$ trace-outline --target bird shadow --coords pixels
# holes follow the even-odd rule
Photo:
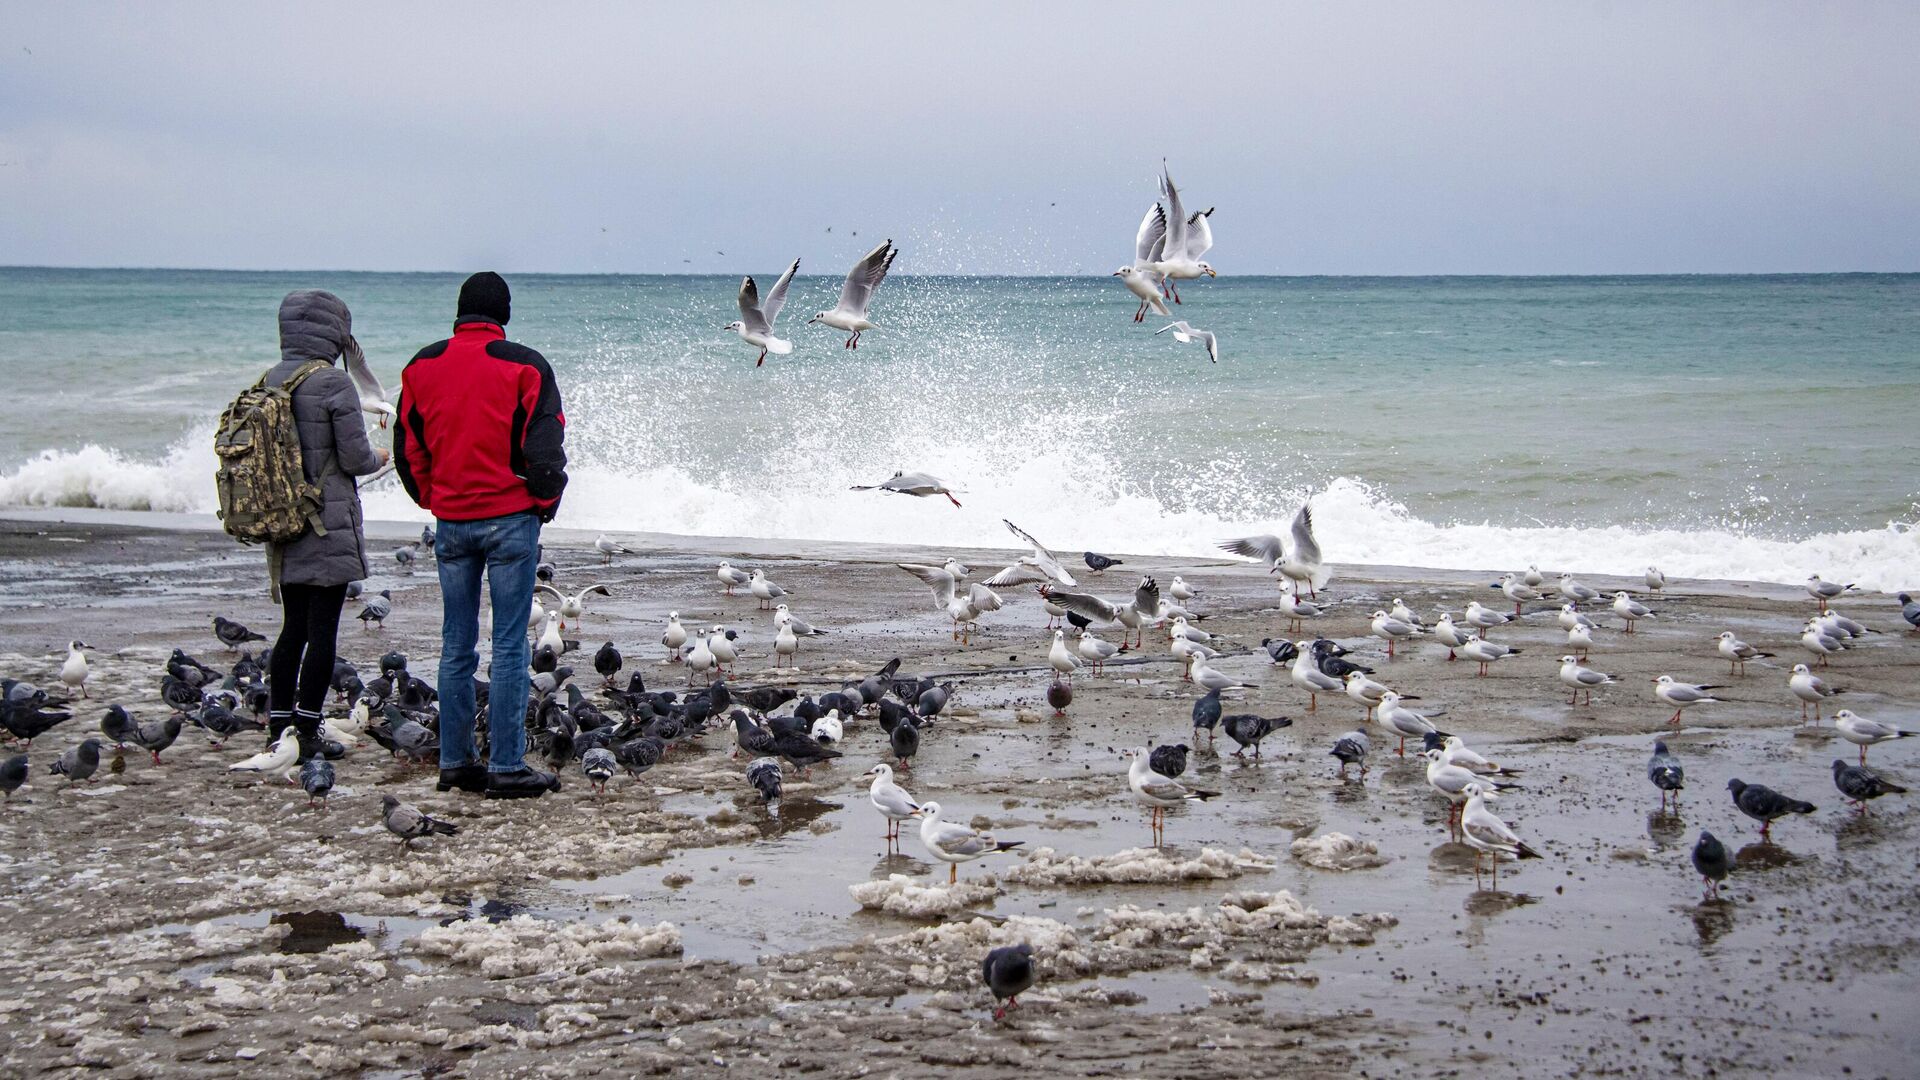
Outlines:
[[[1474,870],[1476,852],[1473,848],[1463,843],[1450,840],[1431,849],[1429,860],[1430,868],[1436,871],[1470,874]]]
[[[1674,847],[1684,841],[1685,825],[1680,813],[1676,810],[1649,811],[1646,820],[1647,835],[1662,848]]]
[[[932,873],[934,869],[931,863],[899,852],[892,852],[879,859],[870,871],[870,877],[877,881],[893,874],[900,874],[915,877],[921,877]]]
[[[1526,894],[1487,889],[1477,889],[1466,898],[1463,907],[1468,914],[1476,916],[1492,916],[1537,903],[1539,898]]]
[[[1337,786],[1331,789],[1330,796],[1335,803],[1354,804],[1370,801],[1370,793],[1363,779],[1357,775],[1350,775],[1343,779],[1336,774],[1334,778]]]
[[[835,810],[842,808],[845,804],[800,796],[788,796],[770,806],[766,814],[753,822],[759,828],[762,839],[774,839],[809,827],[814,821]]]
[[[1721,898],[1705,899],[1688,910],[1701,945],[1711,945],[1732,929],[1734,906],[1731,901]]]
[[[1878,842],[1896,830],[1887,825],[1885,818],[1869,812],[1848,811],[1845,820],[1834,829],[1836,846],[1842,848],[1854,848]]]
[[[1794,866],[1804,862],[1803,858],[1770,841],[1757,841],[1739,849],[1735,857],[1736,869],[1747,871],[1778,869]]]

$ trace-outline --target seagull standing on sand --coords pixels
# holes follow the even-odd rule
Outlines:
[[[1489,780],[1462,766],[1450,764],[1446,761],[1444,751],[1439,748],[1421,751],[1420,756],[1427,760],[1426,777],[1428,786],[1450,802],[1448,822],[1450,833],[1454,830],[1461,809],[1469,797],[1468,787],[1478,786],[1493,790],[1507,790],[1518,789],[1519,785]]]
[[[69,652],[59,672],[59,678],[70,690],[78,688],[84,699],[89,696],[85,685],[90,675],[90,669],[84,650],[91,647],[83,642],[76,640],[69,642]]]
[[[1342,681],[1331,676],[1320,670],[1312,653],[1311,642],[1301,641],[1296,643],[1298,651],[1291,668],[1290,676],[1295,685],[1311,694],[1309,711],[1317,711],[1317,694],[1322,692],[1333,693],[1345,689]]]
[[[1255,684],[1245,683],[1211,667],[1203,659],[1195,658],[1191,666],[1190,677],[1194,684],[1210,691],[1214,690],[1253,689]]]
[[[1398,756],[1404,756],[1405,742],[1408,737],[1424,737],[1431,733],[1445,739],[1450,734],[1437,728],[1427,716],[1401,706],[1401,699],[1397,693],[1390,692],[1382,696],[1381,704],[1375,710],[1375,721],[1399,740],[1396,752]]]
[[[1157,201],[1149,208],[1136,233],[1134,261],[1129,265],[1123,265],[1113,273],[1140,302],[1132,321],[1141,323],[1149,311],[1164,317],[1171,315],[1162,298],[1162,278],[1154,268],[1163,253],[1166,230],[1165,209]]]
[[[868,319],[868,311],[874,292],[883,281],[898,251],[888,240],[875,248],[859,261],[847,275],[838,302],[832,310],[818,312],[808,323],[819,323],[852,334],[843,345],[847,348],[857,349],[860,337],[866,331],[878,327]]]
[[[1182,319],[1169,324],[1155,331],[1155,336],[1172,331],[1177,342],[1186,344],[1198,341],[1203,345],[1212,363],[1217,363],[1219,356],[1217,337],[1213,332],[1193,327]]]
[[[1584,692],[1587,696],[1587,704],[1591,706],[1591,692],[1594,688],[1615,683],[1613,676],[1584,667],[1574,655],[1564,655],[1559,658],[1561,663],[1559,678],[1562,683],[1570,688],[1570,705],[1577,705],[1580,694]]]
[[[1789,689],[1793,696],[1802,702],[1802,722],[1807,720],[1807,705],[1813,705],[1813,719],[1816,724],[1820,721],[1820,705],[1824,700],[1845,692],[1841,689],[1829,687],[1823,680],[1813,674],[1807,664],[1794,664],[1789,679]]]
[[[1301,599],[1294,593],[1282,591],[1279,604],[1281,612],[1289,618],[1289,632],[1302,632],[1304,619],[1321,617],[1325,612],[1324,608],[1310,601]]]
[[[741,319],[727,324],[723,329],[736,333],[748,344],[760,348],[755,367],[761,367],[767,354],[786,355],[792,351],[792,343],[774,336],[773,325],[784,303],[789,286],[801,262],[797,257],[776,282],[763,301],[759,295],[754,277],[743,277],[737,296]]]
[[[874,485],[852,485],[851,490],[857,491],[878,490],[920,497],[936,495],[945,495],[955,507],[962,506],[943,480],[926,473],[897,471],[890,479]]]
[[[682,660],[682,652],[689,639],[689,634],[682,625],[677,611],[670,611],[668,621],[662,637],[662,643],[669,651],[669,662],[678,663]]]
[[[1600,599],[1603,594],[1579,582],[1569,573],[1563,573],[1559,579],[1557,590],[1563,598],[1576,605]]]
[[[1807,592],[1817,601],[1822,612],[1826,610],[1830,601],[1857,589],[1854,584],[1841,584],[1823,581],[1818,573],[1809,576],[1807,580]]]
[[[1647,566],[1644,580],[1647,589],[1651,592],[1659,592],[1665,589],[1667,583],[1665,575],[1656,566]]]
[[[1138,747],[1122,752],[1133,760],[1129,768],[1128,784],[1136,799],[1150,809],[1150,826],[1155,847],[1161,846],[1164,839],[1164,816],[1167,808],[1189,802],[1204,801],[1216,797],[1219,793],[1186,787],[1178,781],[1155,772],[1150,767],[1150,754],[1146,747]]]
[[[1201,276],[1217,276],[1213,268],[1200,258],[1214,245],[1209,220],[1213,208],[1187,215],[1177,188],[1163,164],[1161,184],[1166,230],[1160,258],[1152,267],[1163,278],[1163,286],[1176,304],[1182,302],[1173,281],[1177,279],[1196,279]]]
[[[1424,633],[1420,629],[1408,623],[1395,619],[1385,610],[1379,610],[1374,613],[1370,626],[1372,635],[1378,637],[1388,642],[1388,658],[1395,656],[1395,644],[1401,640],[1408,640]]]
[[[1586,659],[1593,645],[1592,628],[1585,626],[1575,626],[1567,631],[1567,643],[1569,647],[1574,649],[1582,660]]]
[[[1717,703],[1721,700],[1711,696],[1710,691],[1724,688],[1716,685],[1706,684],[1695,685],[1676,682],[1671,675],[1662,675],[1652,681],[1655,695],[1662,702],[1674,706],[1676,711],[1669,720],[1669,724],[1678,724],[1685,709],[1701,703]]]
[[[1496,586],[1514,603],[1514,616],[1520,616],[1523,602],[1542,600],[1545,596],[1521,580],[1518,575],[1508,572]]]
[[[1625,633],[1632,634],[1636,622],[1640,619],[1652,617],[1654,613],[1643,605],[1633,600],[1627,591],[1617,591],[1612,606],[1613,611],[1625,621],[1626,625]]]
[[[1829,658],[1849,648],[1843,640],[1826,632],[1817,620],[1811,620],[1804,626],[1800,641],[1803,649],[1815,656],[1819,665],[1823,667],[1829,666]]]
[[[1720,632],[1718,637],[1717,650],[1722,656],[1728,659],[1730,666],[1730,674],[1744,673],[1745,664],[1754,659],[1772,658],[1775,654],[1758,650],[1738,638],[1732,630]]]
[[[596,537],[594,544],[595,550],[601,554],[605,563],[610,564],[615,555],[624,555],[633,554],[632,550],[614,541],[606,533],[601,533]]]
[[[988,855],[1007,851],[1022,845],[1023,841],[998,841],[991,835],[954,822],[941,820],[941,807],[937,802],[929,801],[920,805],[914,815],[922,818],[919,830],[921,840],[931,856],[950,865],[950,885],[957,883],[957,865]]]
[[[1467,802],[1461,813],[1461,838],[1476,851],[1476,884],[1479,880],[1480,854],[1485,853],[1491,857],[1493,884],[1496,891],[1500,855],[1510,855],[1518,859],[1541,858],[1540,854],[1521,841],[1515,833],[1485,806],[1486,800],[1498,797],[1482,783],[1469,785]]]
[[[1435,624],[1431,632],[1435,639],[1449,648],[1448,661],[1456,660],[1456,651],[1472,639],[1472,635],[1455,624],[1451,612],[1443,612]]]
[[[1478,630],[1478,636],[1484,640],[1487,630],[1513,622],[1517,618],[1482,606],[1476,601],[1470,601],[1463,615],[1464,620]]]
[[[1082,666],[1082,662],[1066,647],[1064,630],[1056,630],[1048,654],[1048,662],[1053,671],[1070,683],[1072,674]]]
[[[751,575],[734,567],[728,561],[722,560],[715,573],[717,578],[723,586],[724,595],[735,595],[734,589],[747,585],[752,580]]]
[[[1848,709],[1841,709],[1834,715],[1835,728],[1844,740],[1859,746],[1859,761],[1864,766],[1867,748],[1878,743],[1919,735],[1919,732],[1902,729],[1877,721],[1858,716]]]
[[[774,603],[787,595],[785,590],[767,578],[763,569],[755,568],[749,578],[749,591],[758,601],[760,610],[772,610]]]

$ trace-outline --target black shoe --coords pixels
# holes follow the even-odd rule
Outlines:
[[[561,788],[560,779],[555,775],[524,766],[519,770],[509,773],[492,773],[487,776],[485,798],[492,799],[536,798],[550,792],[559,792]]]
[[[323,753],[320,737],[317,731],[310,731],[303,728],[296,728],[296,734],[298,753],[296,764],[304,765],[314,757]]]
[[[456,789],[473,793],[482,793],[488,789],[488,774],[486,768],[482,763],[448,768],[441,768],[436,790],[442,792]]]
[[[331,739],[325,739],[320,742],[320,755],[327,760],[332,761],[343,759],[346,755],[348,749],[341,743]]]

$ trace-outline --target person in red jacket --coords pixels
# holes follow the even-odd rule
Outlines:
[[[453,337],[422,348],[404,369],[392,455],[407,494],[436,518],[434,547],[443,594],[443,642],[439,669],[441,766],[438,789],[478,792],[489,798],[535,797],[560,788],[559,778],[525,764],[525,718],[529,681],[528,626],[542,523],[553,520],[567,482],[562,401],[551,368],[540,353],[504,338],[512,307],[507,283],[496,273],[483,272],[467,278],[460,291]],[[480,762],[475,743],[478,616],[482,575],[487,577],[493,613],[486,763]]]

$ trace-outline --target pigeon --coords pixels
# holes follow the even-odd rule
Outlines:
[[[1341,762],[1339,775],[1345,778],[1347,767],[1352,764],[1359,764],[1363,778],[1367,770],[1365,760],[1370,748],[1370,742],[1365,734],[1359,731],[1350,731],[1338,739],[1329,754]]]
[[[100,729],[107,742],[117,747],[123,747],[137,740],[138,730],[137,724],[122,705],[115,704],[109,708],[100,723]]]
[[[400,567],[403,573],[411,574],[413,565],[416,559],[419,548],[418,544],[410,543],[401,546],[393,551],[393,557]]]
[[[150,753],[154,765],[161,765],[160,753],[175,743],[186,721],[182,713],[174,712],[163,721],[149,721],[138,723],[133,730],[129,741]]]
[[[1232,714],[1222,717],[1221,728],[1241,747],[1233,753],[1235,757],[1243,757],[1247,747],[1252,746],[1254,758],[1260,757],[1260,741],[1274,731],[1292,725],[1291,718],[1267,718],[1249,714]]]
[[[349,602],[359,599],[363,594],[365,587],[365,581],[354,581],[347,584],[343,602]]]
[[[1101,573],[1115,566],[1125,565],[1121,560],[1113,558],[1091,551],[1086,551],[1083,555],[1084,562],[1094,573]]]
[[[290,724],[281,730],[277,738],[266,750],[229,765],[229,772],[282,773],[289,782],[293,782],[298,753],[298,740],[294,728]]]
[[[197,687],[220,681],[225,676],[221,672],[206,665],[177,647],[172,653],[166,665],[168,673],[192,686]]]
[[[844,735],[844,726],[838,710],[829,710],[826,714],[815,719],[808,729],[809,733],[815,740],[827,745],[831,745],[840,742]]]
[[[917,712],[922,718],[931,719],[940,713],[949,699],[954,684],[949,682],[928,689],[918,696],[917,703]]]
[[[29,756],[23,753],[9,757],[0,763],[0,792],[4,792],[5,799],[10,800],[12,793],[20,788],[29,777]]]
[[[1662,811],[1666,810],[1669,794],[1677,807],[1678,794],[1684,787],[1684,770],[1679,761],[1669,751],[1663,740],[1655,739],[1653,753],[1648,766],[1648,777],[1651,783],[1662,792]]]
[[[665,741],[656,736],[643,736],[615,745],[612,751],[618,765],[626,771],[630,777],[637,777],[656,765],[667,749]]]
[[[1277,666],[1289,665],[1299,656],[1299,648],[1294,642],[1284,639],[1270,639],[1261,640],[1261,646],[1269,655],[1271,663]]]
[[[415,720],[409,718],[391,730],[396,749],[406,757],[410,765],[417,765],[431,758],[438,759],[440,745],[437,733]]]
[[[1065,715],[1065,710],[1072,701],[1072,690],[1069,684],[1055,679],[1049,684],[1046,694],[1047,703],[1054,709],[1054,716],[1059,717]],[[1215,697],[1217,703],[1217,693]]]
[[[430,552],[434,550],[436,535],[434,529],[429,525],[424,525],[422,529],[419,545]]]
[[[391,615],[392,603],[390,590],[382,590],[379,594],[367,598],[362,610],[357,617],[363,624],[363,628],[377,626],[383,628],[385,619]]]
[[[1221,720],[1222,713],[1221,690],[1215,687],[1202,697],[1196,700],[1192,709],[1192,719],[1193,729],[1196,733],[1202,730],[1206,730],[1209,746],[1213,743],[1216,729]]]
[[[888,733],[890,748],[899,768],[903,771],[909,771],[912,758],[916,756],[920,745],[920,730],[910,716],[905,718]]]
[[[1702,830],[1691,855],[1693,866],[1700,875],[1709,892],[1702,899],[1717,899],[1719,885],[1730,873],[1732,861],[1726,847],[1710,831]]]
[[[411,805],[403,802],[393,795],[389,794],[382,797],[382,823],[387,830],[401,839],[401,848],[409,850],[413,839],[436,834],[452,836],[459,832],[458,826],[427,816]]]
[[[757,757],[773,754],[775,750],[775,744],[772,732],[754,722],[746,710],[740,709],[732,713],[736,731],[736,757],[738,751],[746,751],[750,756]]]
[[[1832,773],[1835,786],[1861,813],[1866,811],[1868,801],[1889,794],[1905,794],[1909,789],[1890,783],[1864,767],[1846,764],[1843,759],[1835,759],[1832,763]]]
[[[772,757],[763,757],[750,762],[746,771],[746,779],[758,794],[762,804],[767,805],[781,799],[783,791],[783,778],[779,759]]]
[[[581,765],[583,773],[591,786],[596,793],[604,793],[606,785],[618,767],[618,762],[611,750],[601,747],[595,747],[584,752],[581,757]]]
[[[319,807],[324,811],[327,799],[335,784],[335,768],[323,755],[316,754],[302,766],[299,776],[300,784],[309,797],[309,807],[315,806],[315,799],[319,800]]]
[[[1762,823],[1761,835],[1763,840],[1769,839],[1771,822],[1790,813],[1811,814],[1817,809],[1813,804],[1787,797],[1763,785],[1748,784],[1737,778],[1729,780],[1727,787],[1737,808],[1747,816]]]
[[[1176,779],[1185,773],[1190,748],[1185,744],[1153,746],[1149,754],[1149,767],[1155,772],[1163,776]]]
[[[622,657],[612,641],[606,641],[596,652],[593,658],[594,671],[602,676],[606,684],[611,685],[623,666]]]
[[[250,642],[267,640],[264,636],[235,621],[219,616],[215,616],[212,623],[214,634],[218,640],[230,650],[237,650],[240,645]]]
[[[1915,601],[1909,593],[1898,593],[1898,601],[1902,605],[1901,612],[1902,618],[1915,630],[1920,630],[1920,601]]]
[[[80,781],[89,780],[97,770],[100,763],[101,742],[94,738],[88,738],[66,752],[49,766],[49,772],[67,777],[69,786]]]
[[[996,1021],[1003,1019],[1007,1011],[1017,1007],[1017,995],[1031,988],[1035,981],[1035,971],[1032,959],[1032,946],[1024,944],[995,948],[987,954],[982,963],[982,978],[997,1002],[992,1016]]]

